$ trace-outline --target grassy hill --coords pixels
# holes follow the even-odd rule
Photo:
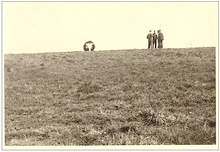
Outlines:
[[[216,79],[215,72],[215,48],[188,48],[186,49],[137,50],[82,52],[50,53],[32,54],[19,54],[15,55],[11,54],[4,55],[4,59],[5,123],[5,133],[6,145],[124,145],[172,144],[216,144],[216,94],[215,83]]]

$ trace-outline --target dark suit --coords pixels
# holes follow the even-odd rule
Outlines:
[[[158,38],[156,33],[154,33],[153,36],[153,44],[154,48],[157,48],[157,40]]]
[[[148,42],[148,49],[152,48],[151,47],[151,40],[152,34],[150,32],[147,36]]]
[[[160,33],[162,32],[158,33],[158,48],[163,48],[163,43],[164,37],[162,33]]]

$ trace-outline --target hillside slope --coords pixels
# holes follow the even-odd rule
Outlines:
[[[124,145],[167,144],[216,144],[216,114],[215,65],[215,48],[192,48],[190,49],[134,50],[112,51],[82,52],[54,53],[5,55],[4,71],[5,95],[5,131],[6,145]]]

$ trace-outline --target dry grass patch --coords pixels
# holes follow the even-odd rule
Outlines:
[[[215,48],[191,48],[189,49],[133,50],[88,52],[77,52],[55,53],[5,55],[4,71],[5,111],[5,133],[6,145],[36,145],[40,146],[45,145],[144,145],[176,144],[178,145],[199,144],[216,144],[216,96],[215,57]]]

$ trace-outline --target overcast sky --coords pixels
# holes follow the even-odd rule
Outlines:
[[[202,47],[205,46],[217,46],[218,38],[218,2],[89,2],[3,2],[3,49],[4,53],[24,53],[70,51],[82,51],[84,42],[91,40],[96,44],[96,50],[129,49],[135,48],[140,49],[147,48],[147,41],[146,36],[149,30],[161,30],[165,38],[163,47],[170,48]]]

